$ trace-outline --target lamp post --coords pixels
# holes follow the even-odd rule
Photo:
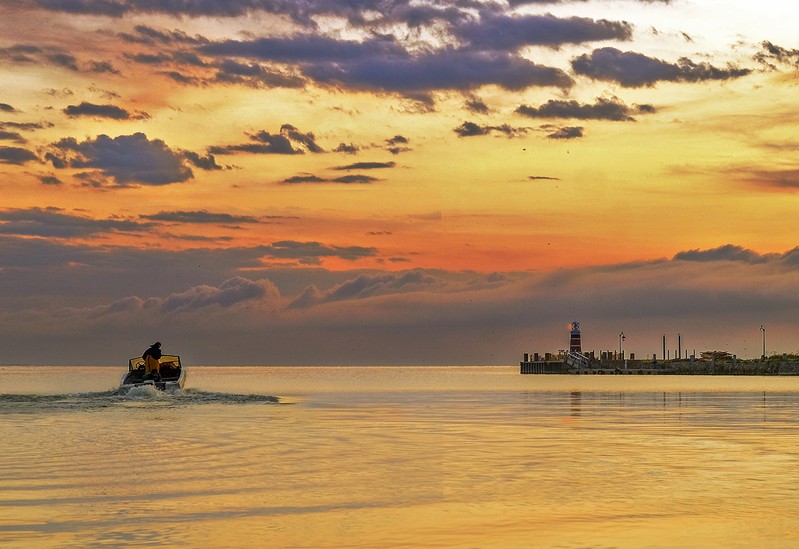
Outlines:
[[[623,331],[619,335],[619,357],[622,361],[624,357],[623,342],[626,338],[626,337]]]
[[[762,351],[761,360],[765,360],[766,356],[766,331],[765,327],[761,324],[760,329],[762,333]]]

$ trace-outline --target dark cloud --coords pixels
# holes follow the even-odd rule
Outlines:
[[[99,74],[104,73],[113,74],[117,75],[121,74],[119,70],[114,67],[110,62],[104,61],[90,61],[87,70],[90,72]]]
[[[409,143],[409,139],[401,135],[395,135],[395,136],[386,140],[386,143],[392,146],[399,145],[404,145]]]
[[[202,82],[202,80],[194,77],[186,75],[177,71],[162,71],[158,73],[169,78],[173,80],[178,83],[186,85],[200,85]]]
[[[761,51],[754,56],[755,60],[766,65],[770,68],[776,70],[777,64],[794,68],[799,66],[799,49],[790,49],[778,46],[769,41],[764,41],[761,45]]]
[[[465,106],[466,110],[475,114],[489,114],[490,110],[488,106],[482,100],[477,97],[472,96],[467,98],[465,102]]]
[[[201,36],[190,36],[183,31],[179,30],[160,30],[144,25],[138,25],[134,27],[135,34],[123,33],[119,33],[118,36],[127,42],[151,45],[171,45],[175,44],[184,45],[200,45],[208,42],[207,39]]]
[[[528,128],[520,128],[512,127],[507,124],[497,126],[485,125],[480,125],[470,121],[466,121],[458,127],[453,130],[459,137],[470,137],[487,135],[493,132],[501,133],[506,137],[511,138],[518,137],[527,133]]]
[[[729,65],[725,68],[719,68],[707,63],[697,63],[687,58],[682,58],[676,63],[671,63],[630,51],[626,52],[610,47],[595,50],[590,54],[584,54],[573,59],[571,65],[575,73],[596,80],[616,82],[625,87],[637,87],[652,86],[660,81],[681,82],[699,82],[711,80],[727,80],[742,77],[750,74],[752,70]]]
[[[799,190],[799,168],[771,169],[752,166],[742,166],[729,168],[722,170],[732,178],[752,186],[785,191],[795,191]],[[792,151],[796,149],[791,147]]]
[[[302,309],[325,303],[340,301],[363,299],[377,295],[394,294],[402,292],[415,291],[434,285],[439,282],[435,277],[422,271],[411,271],[404,273],[392,273],[379,275],[369,274],[363,274],[322,292],[314,286],[310,286],[299,296],[288,304],[289,309]]]
[[[736,261],[753,264],[763,263],[776,256],[773,255],[763,255],[751,250],[735,245],[728,244],[714,249],[701,250],[696,249],[680,252],[674,255],[674,260],[707,262],[705,261]]]
[[[13,141],[19,143],[25,143],[26,139],[22,135],[17,132],[13,132],[2,130],[0,130],[0,141]]]
[[[323,258],[335,257],[349,261],[356,261],[356,260],[377,255],[377,248],[354,246],[344,247],[327,245],[317,242],[279,241],[267,246],[263,247],[264,255],[276,259],[289,259],[296,260],[303,264],[319,264]]]
[[[222,170],[223,168],[217,164],[214,156],[210,154],[201,157],[198,153],[191,151],[182,151],[182,155],[193,165],[198,168],[208,171],[218,170]]]
[[[112,105],[99,105],[86,102],[82,102],[78,105],[69,105],[63,111],[67,116],[74,117],[85,116],[107,118],[118,120],[127,120],[132,118],[131,114],[125,109]]]
[[[567,140],[581,138],[584,136],[583,127],[575,126],[560,127],[552,126],[544,126],[542,128],[549,132],[546,138],[552,139]]]
[[[0,111],[3,112],[12,113],[17,112],[16,109],[12,106],[6,103],[0,103]]]
[[[332,152],[337,152],[354,155],[360,150],[359,147],[351,143],[350,144],[340,143]]]
[[[355,163],[341,166],[337,166],[332,169],[337,170],[350,170],[369,169],[373,169],[394,168],[397,164],[394,162],[357,162]]]
[[[217,146],[210,147],[208,151],[214,154],[234,154],[240,152],[256,154],[283,154],[287,155],[302,154],[307,150],[314,153],[325,152],[322,148],[316,144],[314,133],[302,133],[290,124],[284,124],[280,129],[279,134],[272,134],[264,130],[258,132],[254,134],[247,134],[251,142],[239,145]]]
[[[139,53],[137,54],[129,55],[128,58],[137,63],[148,65],[161,65],[169,63],[171,61],[171,57],[165,53],[157,53],[153,54],[147,53]]]
[[[252,216],[240,216],[223,213],[215,213],[204,210],[196,211],[173,211],[169,212],[163,211],[156,214],[139,216],[144,219],[177,223],[206,224],[225,224],[248,223],[259,223],[258,219]]]
[[[59,186],[63,183],[56,177],[52,175],[42,175],[38,177],[43,185],[52,186]]]
[[[328,182],[328,180],[315,175],[307,174],[301,175],[293,176],[283,180],[281,183],[284,184],[291,184],[314,183],[321,183]]]
[[[354,90],[393,92],[406,95],[431,92],[437,90],[474,90],[486,85],[495,85],[508,90],[518,91],[533,86],[548,86],[569,89],[574,81],[560,69],[538,65],[518,56],[504,52],[445,49],[415,56],[373,57],[355,59],[345,63],[310,63],[303,68],[306,75],[323,84],[340,85]]]
[[[376,181],[379,181],[379,179],[371,176],[358,174],[353,174],[332,179],[331,181],[336,183],[351,184],[370,184]]]
[[[46,55],[46,59],[55,65],[64,68],[74,71],[79,71],[77,63],[77,59],[73,56],[69,54],[63,53],[54,53]]]
[[[264,86],[270,88],[274,87],[289,88],[301,88],[305,86],[305,80],[298,76],[277,71],[256,63],[251,64],[241,63],[228,59],[218,64],[218,71],[215,78],[218,82],[250,85],[256,87]]]
[[[630,40],[632,36],[632,26],[628,23],[578,17],[560,18],[550,14],[544,15],[523,15],[511,16],[496,14],[485,14],[482,18],[455,27],[454,32],[456,36],[473,47],[511,51],[527,46],[546,46],[555,47],[567,44],[577,44],[596,41],[611,40]]]
[[[46,158],[57,168],[97,169],[104,177],[111,178],[120,186],[138,184],[159,186],[186,181],[194,176],[192,170],[184,164],[183,156],[178,152],[172,150],[160,139],[150,140],[143,132],[112,138],[106,135],[100,135],[96,139],[79,142],[73,138],[66,138],[49,146]]]
[[[4,122],[0,122],[0,128],[11,128],[18,129],[24,131],[33,131],[41,129],[53,127],[53,124],[49,122],[32,123],[28,123],[10,122],[6,121]]]
[[[430,101],[428,93],[435,90],[470,90],[492,84],[511,90],[518,90],[533,86],[570,87],[573,83],[570,77],[559,69],[537,65],[514,54],[496,50],[453,49],[449,48],[427,51],[413,55],[404,49],[396,40],[383,37],[373,38],[360,42],[315,35],[301,35],[284,38],[264,38],[247,41],[228,41],[206,44],[198,50],[207,55],[256,59],[276,63],[295,63],[305,76],[323,84],[337,85],[358,90],[393,92],[413,97],[418,101]],[[241,65],[241,70],[252,70],[253,65]]]
[[[386,149],[392,154],[396,155],[403,152],[407,152],[411,150],[407,145],[410,141],[409,139],[401,135],[396,135],[393,137],[385,140],[386,144],[388,145]]]
[[[8,164],[21,165],[33,161],[39,161],[38,157],[32,152],[26,149],[18,147],[12,147],[0,146],[0,164]]]
[[[533,181],[542,180],[553,180],[557,181],[561,179],[559,177],[545,176],[528,176],[528,179]]]
[[[594,104],[581,104],[574,100],[550,100],[538,107],[533,107],[526,105],[519,106],[515,112],[521,115],[532,118],[564,118],[586,120],[635,121],[633,114],[649,114],[655,112],[655,108],[649,105],[629,107],[617,98],[597,98]]]
[[[27,209],[18,209],[0,210],[0,234],[63,238],[88,237],[106,233],[119,232],[139,232],[148,230],[153,225],[149,223],[139,223],[134,221],[113,219],[104,219],[98,220],[90,218],[68,214],[57,208],[31,208]]]
[[[238,41],[232,40],[210,43],[198,49],[203,54],[217,56],[233,56],[243,58],[253,58],[272,62],[289,63],[352,62],[359,59],[379,57],[409,57],[407,51],[393,40],[374,38],[360,42],[352,40],[339,40],[324,36],[308,34],[282,38],[263,38],[247,41]]]
[[[218,287],[207,285],[194,287],[184,292],[171,294],[158,304],[158,308],[164,313],[177,312],[191,312],[213,306],[228,308],[244,302],[261,300],[268,296],[274,299],[280,296],[276,288],[270,281],[255,281],[241,277],[236,277],[225,281]]]

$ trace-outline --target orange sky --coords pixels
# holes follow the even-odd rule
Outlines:
[[[56,345],[81,347],[99,309],[114,317],[102,327],[117,347],[95,360],[114,362],[116,354],[158,338],[196,350],[196,361],[211,363],[510,363],[531,344],[542,350],[559,347],[560,330],[575,317],[596,334],[596,347],[612,347],[616,332],[640,325],[640,353],[658,350],[660,332],[679,331],[681,321],[694,327],[698,344],[754,355],[760,324],[773,325],[773,352],[795,352],[790,302],[799,174],[796,139],[799,44],[780,3],[609,0],[480,2],[466,9],[435,0],[371,2],[209,2],[189,8],[172,8],[134,0],[67,2],[21,0],[0,6],[0,68],[7,83],[0,97],[0,279],[7,348],[52,333],[54,342],[29,361],[60,361]],[[232,355],[214,354],[203,345],[215,330],[177,313],[191,309],[240,327]],[[581,286],[545,288],[549,277],[565,272]],[[329,330],[298,346],[313,350],[295,356],[291,345],[318,332],[321,317]],[[402,305],[394,324],[383,312],[399,303],[416,304],[415,312]],[[501,304],[526,305],[504,324]],[[394,360],[385,358],[381,345],[410,349]],[[265,350],[258,338],[280,325],[274,344]],[[64,330],[55,319],[75,315],[76,334]],[[625,307],[628,287],[652,283]],[[135,318],[141,328],[135,335],[119,333]],[[689,275],[706,285],[697,289],[681,285]],[[187,308],[169,309],[178,295]],[[10,360],[28,362],[24,352]]]

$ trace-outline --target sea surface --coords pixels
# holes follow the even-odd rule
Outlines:
[[[141,391],[122,396],[115,393],[123,369],[112,367],[0,367],[0,548],[188,547],[193,548],[540,548],[573,549],[680,548],[799,548],[799,377],[564,376],[520,375],[516,367],[190,367],[185,390],[175,394]]]

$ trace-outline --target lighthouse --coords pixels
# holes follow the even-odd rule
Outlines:
[[[570,352],[582,353],[581,348],[581,333],[579,327],[579,322],[575,321],[571,323],[570,338],[570,346],[569,348]]]

